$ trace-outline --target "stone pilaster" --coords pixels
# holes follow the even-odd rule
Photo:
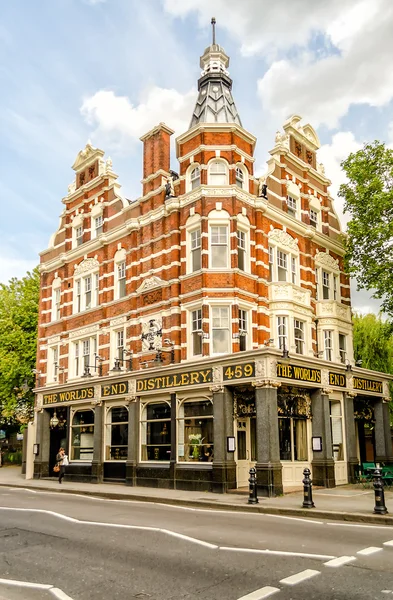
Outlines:
[[[312,467],[312,476],[313,484],[317,486],[331,487],[335,487],[335,474],[331,433],[329,397],[323,390],[319,389],[312,393],[311,397],[312,403],[312,435],[322,437],[322,451],[318,452],[313,452]]]
[[[265,496],[272,496],[283,494],[282,475],[282,466],[280,461],[279,442],[278,416],[277,401],[277,385],[256,386],[255,393],[256,419],[257,473],[258,493]]]
[[[177,406],[177,402],[176,393],[172,393],[170,397],[171,397],[171,422],[170,426],[171,430],[171,443],[170,466],[170,473],[169,475],[171,483],[170,484],[170,488],[175,489],[176,487],[176,468],[177,446],[177,429],[176,424]]]
[[[385,432],[386,454],[386,462],[393,465],[393,450],[392,435],[392,431],[390,425],[390,412],[388,403],[384,401],[383,405],[383,409],[384,425]]]
[[[381,398],[377,398],[374,405],[375,427],[375,458],[376,462],[388,462],[386,437],[388,430],[389,421],[386,420],[389,418],[388,412],[384,408],[384,404]]]
[[[91,481],[94,483],[98,483],[102,482],[103,478],[103,420],[104,408],[101,401],[95,401],[93,405],[95,413],[94,422],[94,442],[92,466],[92,477]]]
[[[49,476],[49,464],[50,442],[50,429],[49,425],[50,415],[49,411],[42,409],[36,413],[37,424],[36,433],[36,441],[39,445],[39,454],[34,457],[34,473],[33,477],[36,479]]]
[[[359,459],[357,455],[356,425],[354,417],[354,398],[353,394],[344,394],[344,412],[345,434],[346,451],[348,472],[348,483],[356,483],[355,472],[355,466],[359,464]]]
[[[233,419],[233,397],[231,391],[224,387],[217,386],[213,391],[213,411],[214,419],[213,423],[214,431],[213,479],[212,486],[212,491],[222,493],[228,490],[236,487],[236,465],[233,454],[227,452],[227,436],[234,436]]]
[[[138,398],[131,398],[128,406],[129,410],[128,431],[128,450],[126,464],[126,485],[132,486],[136,486],[136,472],[138,460],[139,436],[139,419],[140,403]]]

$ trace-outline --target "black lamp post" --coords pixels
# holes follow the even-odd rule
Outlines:
[[[91,375],[90,370],[93,367],[96,372],[98,371],[98,375],[102,377],[102,363],[103,359],[97,354],[94,354],[94,365],[85,365],[84,372],[81,377],[88,378],[88,377],[92,377],[92,373]],[[97,365],[98,362],[98,367]]]
[[[122,371],[122,367],[121,365],[127,364],[127,371],[130,371],[129,372],[133,370],[133,363],[132,365],[133,357],[133,352],[126,349],[127,348],[123,348],[119,350],[121,353],[121,357],[118,357],[114,359],[114,366],[112,370],[111,368],[111,372],[120,372]],[[124,359],[124,355],[128,356],[129,358]]]

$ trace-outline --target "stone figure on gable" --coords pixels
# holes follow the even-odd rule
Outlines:
[[[265,176],[263,176],[259,178],[258,191],[258,197],[262,197],[267,198],[267,187],[266,180]]]
[[[170,177],[167,177],[167,182],[165,185],[165,198],[175,197],[174,189],[174,186],[173,179],[170,175]]]

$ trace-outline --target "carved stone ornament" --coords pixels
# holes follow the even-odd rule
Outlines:
[[[321,163],[317,163],[317,172],[324,176],[325,176],[325,168],[323,164]]]
[[[133,399],[137,398],[136,397],[136,379],[132,379],[130,380],[129,381],[129,396]]]
[[[162,321],[158,319],[152,318],[147,321],[142,323],[142,351],[154,351],[158,350],[162,348]]]
[[[68,195],[69,195],[73,194],[76,190],[76,182],[74,181],[69,185],[68,186]]]
[[[318,250],[315,256],[315,263],[320,266],[325,266],[333,270],[338,271],[340,270],[339,266],[339,262],[330,255],[325,252],[318,252]]]
[[[98,332],[99,328],[99,324],[96,324],[91,326],[76,330],[69,333],[69,338],[72,339],[94,334]]]
[[[214,393],[220,393],[224,392],[224,386],[220,384],[216,384],[209,387],[209,390]]]
[[[110,327],[116,327],[125,323],[126,323],[127,319],[127,317],[126,316],[122,316],[110,320],[110,324],[109,322]]]
[[[137,290],[138,293],[143,293],[141,292],[149,291],[153,289],[161,287],[164,285],[167,285],[165,281],[156,276],[151,276],[153,277],[146,278],[142,283]]]
[[[102,406],[102,399],[94,399],[91,401],[91,405],[95,407],[99,407]]]
[[[288,233],[282,230],[278,229],[272,229],[268,235],[269,241],[273,241],[277,243],[282,246],[288,247],[298,251],[298,244],[297,239],[292,238]]]
[[[212,375],[214,384],[218,384],[217,383],[222,385],[223,379],[222,371],[222,367],[215,366],[213,369]]]
[[[259,379],[264,378],[267,376],[266,363],[266,359],[261,359],[263,360],[256,360],[255,363],[255,377]]]
[[[87,258],[77,265],[75,267],[74,275],[77,275],[85,272],[94,270],[99,268],[99,263],[96,259],[92,258]]]

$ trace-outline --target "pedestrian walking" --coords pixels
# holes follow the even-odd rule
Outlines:
[[[56,463],[59,468],[59,472],[58,470],[59,475],[58,480],[59,480],[59,484],[61,484],[65,474],[65,466],[68,465],[68,458],[65,452],[64,448],[60,447],[58,454],[56,456]]]

